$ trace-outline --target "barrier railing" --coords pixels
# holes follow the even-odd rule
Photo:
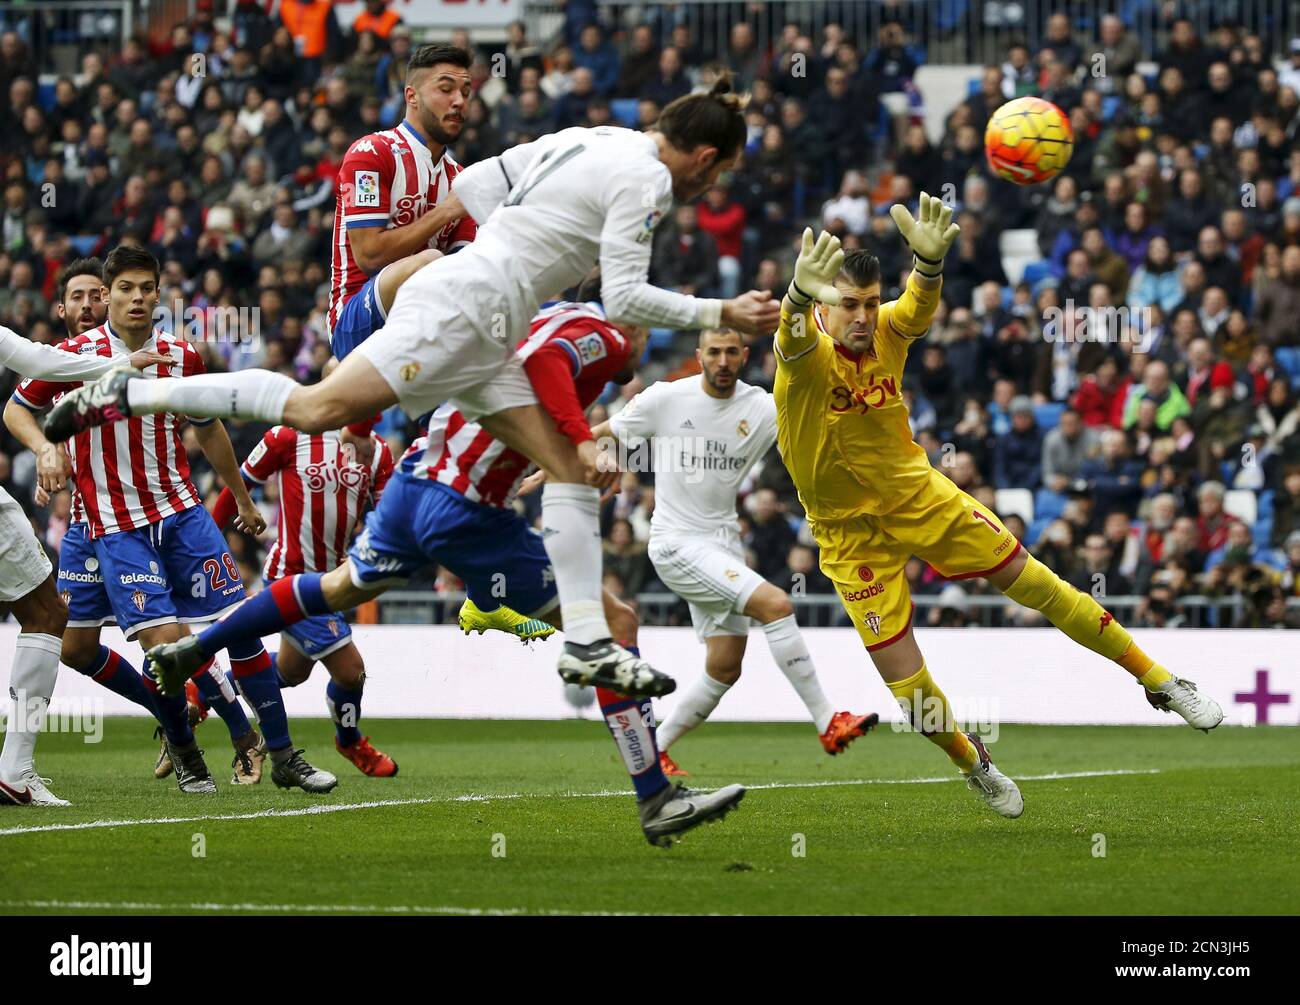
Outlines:
[[[435,593],[416,589],[388,592],[379,601],[379,622],[386,624],[454,624],[465,595],[459,592]],[[964,615],[965,623],[991,627],[1010,627],[1021,623],[1013,614],[1033,616],[1001,596],[969,595],[956,605],[934,594],[913,594],[917,625],[928,625],[930,612],[956,608]],[[1173,614],[1181,617],[1181,627],[1226,627],[1232,625],[1245,608],[1245,597],[1217,598],[1190,596],[1179,599],[1173,606]],[[642,593],[635,599],[643,625],[690,625],[689,615],[683,601],[671,593]],[[800,624],[806,627],[847,627],[848,622],[836,595],[819,595],[792,598]],[[1133,620],[1133,615],[1146,598],[1136,595],[1105,597],[1104,606],[1122,622]],[[1288,610],[1300,612],[1300,596],[1288,599]]]
[[[1075,41],[1086,49],[1096,41],[1101,17],[1117,12],[1141,43],[1148,59],[1166,46],[1174,17],[1187,16],[1203,37],[1220,24],[1237,24],[1262,36],[1266,52],[1283,57],[1289,39],[1300,34],[1300,5],[1288,0],[1002,0],[899,0],[887,3],[858,0],[784,0],[778,3],[754,3],[749,0],[680,0],[672,4],[598,3],[598,17],[608,29],[626,30],[643,23],[657,27],[664,44],[677,24],[689,25],[694,44],[705,52],[725,56],[731,26],[743,20],[753,25],[759,51],[771,50],[787,24],[799,25],[820,46],[827,24],[838,24],[863,56],[878,45],[880,26],[888,21],[901,21],[909,43],[932,63],[1001,63],[1012,40],[1024,40],[1033,50],[1043,43],[1050,14],[1067,13],[1075,28]],[[552,3],[527,3],[525,19],[533,38],[542,42],[565,36],[573,42],[582,25],[566,17],[564,5]]]

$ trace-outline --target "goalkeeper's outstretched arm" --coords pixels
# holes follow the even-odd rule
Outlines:
[[[894,304],[889,316],[890,324],[903,335],[913,337],[923,335],[930,325],[938,300],[937,292],[941,289],[944,259],[951,245],[960,232],[959,226],[952,222],[953,210],[939,199],[922,192],[919,199],[918,217],[914,219],[903,204],[891,206],[890,213],[903,238],[911,248],[914,256],[913,268],[904,294]]]
[[[801,249],[795,265],[795,274],[781,304],[780,322],[776,338],[777,358],[782,362],[793,361],[814,346],[817,335],[812,316],[814,302],[820,302],[833,305],[839,303],[840,295],[834,284],[845,258],[839,239],[824,231],[814,240],[811,228],[806,228],[802,236]]]

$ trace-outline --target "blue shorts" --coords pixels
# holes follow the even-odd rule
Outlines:
[[[342,612],[334,612],[330,614],[312,616],[284,628],[283,633],[298,652],[309,659],[319,660],[352,643],[351,628]],[[267,587],[271,586],[271,582],[266,583]]]
[[[98,628],[115,622],[115,616],[106,590],[99,560],[85,524],[78,523],[70,525],[60,545],[58,579],[58,590],[68,609],[68,628]]]
[[[386,319],[379,298],[377,283],[380,272],[366,282],[362,288],[346,301],[332,330],[331,337],[331,350],[333,355],[341,361],[372,334],[384,326]]]
[[[465,582],[468,595],[479,607],[489,611],[502,603],[531,618],[554,609],[558,597],[553,571],[540,534],[512,510],[478,505],[443,484],[398,473],[390,481],[377,508],[368,515],[365,527],[349,550],[353,580],[357,585],[398,584],[426,565],[443,565]]]
[[[216,620],[244,599],[244,588],[235,563],[227,549],[225,539],[203,506],[196,506],[139,529],[104,535],[93,542],[117,624],[129,640],[143,629],[166,623],[195,624]]]

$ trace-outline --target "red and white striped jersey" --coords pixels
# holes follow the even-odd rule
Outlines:
[[[75,487],[73,521],[85,520],[91,539],[112,533],[138,529],[202,503],[190,477],[190,464],[179,433],[185,421],[204,426],[214,420],[192,420],[172,412],[134,417],[81,432],[68,443]],[[149,366],[144,372],[147,377],[189,376],[206,372],[201,356],[189,343],[173,339],[157,328],[143,347],[172,358],[174,363]],[[74,353],[127,358],[131,352],[107,323],[59,343],[58,348]],[[42,409],[79,384],[29,380],[23,381],[14,392],[14,400],[34,410]]]
[[[278,535],[266,561],[263,576],[268,582],[288,575],[331,571],[343,561],[347,547],[368,508],[377,504],[394,470],[393,454],[384,440],[372,432],[373,456],[368,465],[357,461],[351,444],[345,444],[337,431],[309,435],[285,426],[277,426],[269,430],[241,467],[245,479],[261,484],[276,476],[279,500]]]
[[[358,266],[346,234],[349,230],[364,227],[396,228],[408,225],[426,213],[447,196],[453,180],[462,169],[448,150],[436,161],[424,139],[403,121],[396,128],[366,135],[350,146],[337,175],[329,310],[327,320],[331,332],[346,301],[360,290],[370,277]],[[448,254],[474,239],[477,227],[468,215],[442,229],[429,246]]]
[[[592,405],[606,386],[626,367],[632,346],[622,332],[607,319],[599,304],[562,302],[540,311],[531,324],[529,336],[516,349],[546,410],[554,416],[563,411],[566,396],[573,407],[584,411]],[[511,449],[465,417],[449,402],[437,408],[429,420],[428,435],[413,442],[401,459],[402,473],[443,483],[472,501],[495,507],[508,507],[532,465],[527,457]],[[539,365],[549,364],[545,385],[538,380]],[[572,382],[566,390],[558,386],[567,376]]]

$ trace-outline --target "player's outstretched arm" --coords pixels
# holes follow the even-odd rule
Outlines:
[[[952,222],[953,210],[940,199],[921,192],[917,218],[913,217],[903,204],[891,206],[890,213],[903,238],[912,249],[914,257],[913,269],[902,297],[893,304],[889,320],[896,330],[907,336],[920,336],[929,328],[942,284],[942,272],[946,254],[960,232],[959,226]]]
[[[0,369],[8,367],[24,377],[53,382],[76,382],[94,379],[122,365],[122,359],[92,355],[82,355],[47,345],[35,343],[4,326],[0,326]],[[151,365],[174,363],[171,358],[151,351],[143,350],[130,356],[130,365],[138,369]]]
[[[813,304],[819,302],[834,305],[840,303],[840,294],[834,284],[845,258],[839,239],[824,231],[814,240],[812,229],[807,227],[802,236],[801,249],[795,265],[794,277],[781,304],[780,324],[777,333],[778,361],[790,361],[804,354],[817,336],[812,318]]]
[[[219,419],[209,423],[195,424],[194,429],[197,441],[205,456],[219,477],[235,498],[240,519],[239,528],[255,535],[261,534],[266,529],[266,523],[250,495],[224,424]]]

